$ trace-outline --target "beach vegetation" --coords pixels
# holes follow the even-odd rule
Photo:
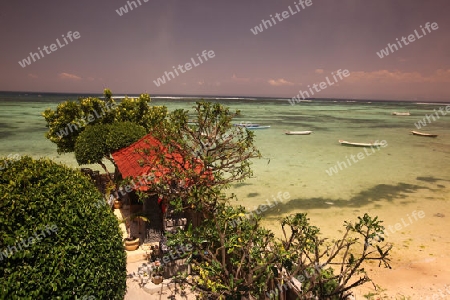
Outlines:
[[[382,229],[381,221],[366,214],[353,223],[349,222],[344,223],[345,232],[340,239],[329,241],[321,236],[319,227],[311,225],[306,214],[300,213],[286,217],[281,220],[282,238],[275,238],[274,234],[259,225],[260,216],[249,219],[243,217],[237,225],[229,226],[232,221],[245,214],[245,208],[221,204],[216,206],[214,217],[206,220],[198,227],[188,227],[185,231],[181,231],[170,236],[171,246],[190,242],[194,245],[187,261],[193,266],[194,280],[183,284],[190,286],[199,294],[201,299],[283,299],[282,294],[289,294],[296,299],[345,299],[355,287],[371,281],[364,267],[364,262],[375,261],[389,268],[389,255],[392,245],[379,241],[370,240]]]
[[[93,97],[80,98],[77,100],[68,100],[58,104],[56,109],[46,109],[42,114],[46,122],[46,126],[48,130],[46,134],[47,139],[56,144],[58,153],[70,153],[75,151],[75,146],[77,138],[87,127],[98,124],[110,124],[118,122],[130,122],[144,127],[147,133],[160,124],[166,117],[168,112],[166,106],[150,106],[151,99],[149,95],[143,94],[138,97],[126,97],[117,101],[113,98],[113,94],[109,89],[105,89],[103,98]]]
[[[111,124],[98,124],[87,127],[78,137],[76,141],[74,150],[75,157],[79,165],[96,163],[101,165],[107,174],[108,171],[103,161],[108,159],[115,167],[115,163],[111,155],[112,153],[130,145],[143,137],[146,133],[145,127],[129,122],[116,122]]]
[[[7,169],[0,172],[0,251],[7,256],[0,256],[0,299],[80,299],[88,294],[98,299],[123,299],[126,291],[126,255],[123,249],[122,234],[117,220],[94,185],[80,172],[58,164],[47,159],[34,160],[24,155],[20,160],[12,161]]]
[[[189,208],[202,212],[205,216],[214,209],[218,202],[225,199],[222,191],[229,187],[231,183],[240,182],[252,176],[251,159],[262,157],[254,144],[254,133],[246,129],[233,125],[232,120],[240,115],[240,111],[233,111],[218,103],[212,103],[201,101],[195,104],[192,111],[179,109],[169,113],[166,119],[152,131],[152,135],[161,142],[166,151],[155,160],[143,151],[141,164],[151,167],[155,167],[155,162],[172,171],[161,173],[158,180],[150,183],[151,190],[156,192],[175,208],[181,210]],[[183,159],[173,159],[179,156]]]

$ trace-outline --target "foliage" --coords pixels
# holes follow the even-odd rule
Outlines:
[[[190,243],[194,245],[190,254],[194,271],[198,274],[197,279],[190,283],[184,282],[200,293],[201,299],[239,299],[244,298],[253,299],[276,298],[280,292],[288,289],[300,299],[311,299],[316,296],[320,299],[345,299],[350,289],[370,281],[361,263],[376,259],[389,268],[388,254],[392,246],[388,244],[366,243],[368,237],[382,228],[378,220],[367,215],[359,218],[359,222],[345,224],[347,230],[342,238],[331,243],[326,243],[326,239],[320,238],[320,230],[310,224],[306,214],[291,215],[283,219],[281,224],[284,235],[281,240],[275,239],[273,233],[260,227],[258,215],[250,219],[245,217],[245,211],[242,207],[234,208],[225,204],[219,204],[212,218],[206,220],[197,228],[190,227],[186,230],[170,236],[170,245],[177,245]]]
[[[101,163],[104,158],[112,160],[110,155],[114,152],[130,145],[138,140],[146,134],[146,130],[142,126],[129,122],[117,122],[112,124],[100,124],[87,127],[78,137],[75,146],[75,158],[80,165],[84,164]]]
[[[191,207],[206,211],[213,210],[222,189],[229,187],[230,183],[244,180],[252,175],[250,159],[261,157],[260,152],[254,147],[254,133],[243,128],[232,125],[233,118],[239,115],[239,111],[233,112],[228,108],[217,103],[197,102],[193,112],[186,110],[176,110],[169,114],[162,124],[154,129],[152,135],[161,142],[163,152],[158,145],[153,152],[158,154],[157,160],[153,158],[148,151],[142,150],[142,164],[152,167],[158,165],[171,170],[160,175],[158,181],[152,183],[151,188],[173,205],[181,209]]]
[[[310,269],[316,269],[315,276],[309,278],[302,290],[293,288],[299,297],[318,295],[320,299],[345,299],[348,291],[355,287],[371,281],[362,265],[365,262],[373,260],[379,261],[379,267],[382,263],[386,267],[390,268],[388,255],[392,247],[389,243],[381,244],[382,240],[373,241],[372,238],[384,230],[378,217],[372,218],[367,213],[362,217],[358,217],[359,221],[355,223],[345,222],[346,231],[341,239],[336,240],[331,243],[326,243],[326,239],[320,237],[318,228],[310,225],[307,215],[303,213],[284,218],[281,224],[283,233],[282,245],[287,258],[282,260],[286,271],[286,276],[291,277],[299,276],[304,279],[304,274],[308,274]]]
[[[107,98],[106,101],[98,98],[89,97],[75,101],[66,101],[59,104],[55,110],[50,109],[46,109],[42,114],[46,121],[49,129],[46,135],[47,139],[56,144],[58,153],[66,153],[74,151],[75,143],[78,136],[87,126],[102,123],[111,123],[114,119],[112,112],[116,104],[111,98]],[[106,89],[105,94],[107,95]]]
[[[163,106],[151,106],[149,105],[151,101],[149,94],[141,94],[138,98],[134,98],[126,97],[122,99],[117,108],[113,111],[114,115],[114,122],[123,122],[128,121],[136,124],[141,126],[145,128],[147,132],[151,132],[155,128],[157,127],[164,121],[168,114],[167,107]]]
[[[126,256],[123,249],[122,236],[117,220],[97,190],[85,176],[78,172],[44,159],[35,161],[29,157],[24,157],[20,160],[12,162],[8,168],[0,172],[0,256],[0,299],[78,299],[93,296],[97,299],[123,299],[126,288]],[[23,239],[29,240],[48,226],[54,226],[58,230],[27,245],[18,247]]]
[[[256,297],[263,294],[269,284],[274,278],[274,274],[271,270],[273,265],[278,259],[278,254],[274,251],[269,250],[274,247],[274,235],[269,231],[259,227],[259,218],[251,219],[244,218],[245,209],[241,207],[234,207],[220,203],[213,218],[207,219],[199,226],[195,228],[190,227],[185,231],[169,236],[169,245],[177,245],[194,244],[193,249],[190,255],[190,262],[194,265],[193,269],[199,276],[195,282],[194,287],[204,299],[211,297],[215,299],[222,297],[229,299],[238,299],[242,296],[251,296]],[[233,224],[232,220],[242,220]]]
[[[131,122],[145,128],[146,132],[149,132],[166,118],[167,114],[167,108],[163,106],[148,106],[151,100],[148,94],[143,94],[136,98],[132,98],[126,97],[118,103],[115,101],[110,90],[104,89],[104,99],[90,97],[86,98],[81,98],[76,101],[66,101],[59,104],[55,110],[50,109],[46,109],[42,114],[47,123],[48,131],[45,136],[51,141],[56,144],[58,153],[65,153],[74,152],[77,138],[88,126],[98,124],[109,124],[117,122]]]

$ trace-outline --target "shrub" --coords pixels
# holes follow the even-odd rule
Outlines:
[[[120,149],[128,146],[138,140],[146,134],[146,130],[142,126],[129,122],[119,122],[111,124],[101,124],[89,126],[79,135],[75,145],[75,156],[77,161],[80,165],[85,164],[100,163],[103,158],[110,159],[110,154]]]
[[[80,299],[88,297],[99,299],[123,299],[126,289],[126,255],[123,249],[121,232],[117,220],[99,193],[90,181],[79,172],[57,164],[46,159],[34,160],[29,157],[24,157],[17,161],[9,162],[8,168],[0,172],[0,299]]]
[[[168,246],[185,245],[191,244],[190,250],[185,253],[198,276],[192,282],[184,281],[184,284],[189,285],[198,292],[198,299],[283,299],[280,293],[287,291],[297,299],[345,300],[354,288],[371,281],[364,267],[364,263],[375,260],[389,268],[389,255],[392,245],[381,241],[373,241],[373,237],[384,229],[377,217],[373,218],[366,214],[355,223],[345,222],[345,231],[342,238],[330,242],[322,238],[318,227],[311,225],[305,213],[300,213],[286,217],[281,220],[282,238],[275,238],[274,234],[259,225],[260,215],[247,216],[244,208],[231,206],[227,204],[218,204],[212,217],[203,221],[201,225],[195,228],[191,226],[177,233],[168,235]],[[184,274],[179,279],[183,282]]]
[[[99,124],[113,124],[119,122],[130,122],[144,127],[147,133],[153,131],[154,128],[159,126],[167,116],[167,108],[164,106],[150,106],[151,99],[149,95],[143,94],[136,98],[125,97],[116,103],[109,89],[104,89],[104,99],[92,97],[80,98],[75,101],[65,101],[60,103],[55,110],[51,109],[46,109],[42,114],[46,122],[46,126],[48,130],[46,134],[47,139],[56,144],[58,153],[67,153],[74,152],[78,136],[89,126]]]

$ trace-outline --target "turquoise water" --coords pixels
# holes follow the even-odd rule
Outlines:
[[[324,231],[336,230],[336,224],[367,211],[374,211],[389,223],[416,209],[426,209],[450,214],[448,199],[450,187],[450,113],[431,123],[421,130],[438,134],[438,138],[427,138],[410,135],[410,130],[417,130],[414,123],[446,104],[426,104],[383,102],[337,102],[316,100],[291,106],[287,101],[259,100],[217,100],[243,113],[235,122],[246,121],[272,126],[270,129],[256,131],[256,145],[263,155],[262,159],[253,161],[254,177],[243,183],[234,185],[231,191],[237,194],[240,203],[250,209],[264,204],[279,192],[288,192],[291,197],[264,213],[264,223],[272,228],[275,221],[285,214],[303,211],[308,212],[313,220],[323,223]],[[14,95],[0,94],[0,156],[6,156],[11,154],[30,155],[36,157],[46,156],[73,167],[78,167],[72,154],[58,155],[55,146],[45,138],[45,120],[39,115],[47,108],[55,108],[58,102],[68,99],[77,99],[72,95]],[[345,147],[338,143],[339,139],[355,142],[387,141],[386,147],[366,153],[363,148]],[[196,100],[153,99],[154,105],[166,105],[170,110],[178,108],[191,108]],[[289,130],[314,130],[310,136],[288,136],[283,133]],[[342,169],[330,176],[326,171],[335,166],[340,162]],[[409,111],[412,116],[391,116],[394,111]],[[359,152],[360,159],[355,163],[350,160],[351,155],[357,156]],[[343,167],[343,162],[347,162],[347,167]]]

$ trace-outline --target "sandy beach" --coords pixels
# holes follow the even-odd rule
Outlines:
[[[357,299],[367,299],[364,297],[373,294],[372,299],[445,299],[450,296],[450,271],[447,267],[450,263],[448,251],[450,244],[450,235],[446,226],[450,210],[444,206],[413,208],[417,206],[412,205],[411,208],[403,206],[393,206],[383,211],[391,211],[382,217],[384,226],[386,227],[385,234],[386,241],[395,244],[391,253],[391,269],[380,267],[375,261],[365,264],[365,268],[375,284],[368,283],[355,289],[354,294]],[[327,211],[309,212],[312,224],[316,224],[320,227],[324,237],[339,238],[342,226],[344,220],[353,220],[360,212],[359,208],[351,213],[352,217],[347,218],[341,209],[332,207]],[[139,287],[137,283],[127,279],[128,291],[126,299],[165,299],[169,292],[150,296]],[[272,229],[279,237],[282,233],[273,221],[263,220],[262,225]],[[128,264],[128,272],[136,271],[138,266],[145,260],[141,260],[137,262],[133,260]],[[129,252],[131,256],[139,258],[139,254]],[[368,211],[376,212],[376,208],[368,208]],[[441,204],[445,204],[444,200],[440,200]]]

